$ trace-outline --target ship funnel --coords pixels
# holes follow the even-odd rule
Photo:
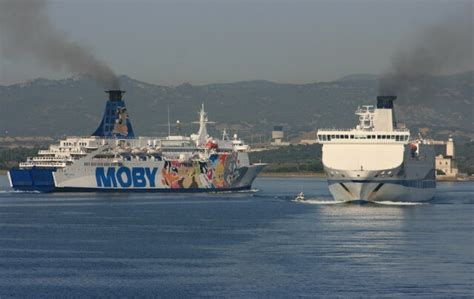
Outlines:
[[[98,128],[92,135],[93,136],[103,137],[108,138],[134,138],[134,134],[133,129],[126,110],[125,103],[122,98],[125,91],[121,90],[109,90],[104,92],[109,94],[109,98],[106,104],[105,109],[102,120]]]
[[[109,91],[104,91],[109,94],[109,101],[122,101],[122,97],[125,92],[126,94],[126,91],[120,90],[107,90]]]
[[[377,108],[380,109],[393,109],[393,101],[398,97],[394,96],[377,96]]]
[[[398,97],[394,96],[377,96],[377,106],[376,115],[374,120],[374,124],[376,129],[384,131],[391,131],[397,127],[394,110],[393,101]]]

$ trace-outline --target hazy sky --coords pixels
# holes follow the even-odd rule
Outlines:
[[[396,49],[415,36],[418,31],[445,18],[468,12],[472,15],[472,1],[447,0],[443,1],[365,1],[361,0],[329,1],[266,1],[262,0],[244,1],[222,0],[218,1],[182,0],[167,1],[97,0],[57,0],[50,1],[49,10],[52,21],[73,40],[91,49],[96,56],[105,61],[119,74],[126,74],[138,80],[164,85],[177,85],[183,82],[195,84],[261,79],[280,82],[301,83],[332,80],[353,73],[381,73],[387,68]],[[53,72],[26,58],[21,61],[10,61],[0,56],[0,85],[41,77],[56,78],[70,76],[67,72]]]

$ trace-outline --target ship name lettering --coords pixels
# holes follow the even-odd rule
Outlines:
[[[132,167],[133,168],[124,167],[120,167],[117,169],[114,167],[109,167],[105,169],[104,167],[96,167],[96,181],[98,187],[113,188],[119,187],[124,188],[134,187],[136,188],[155,187],[155,181],[158,168]]]

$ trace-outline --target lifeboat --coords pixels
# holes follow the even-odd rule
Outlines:
[[[218,147],[217,143],[216,143],[212,141],[208,141],[206,144],[206,149],[217,149]]]

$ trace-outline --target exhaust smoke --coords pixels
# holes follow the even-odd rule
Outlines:
[[[415,87],[422,88],[423,82],[429,81],[431,76],[474,70],[473,47],[473,37],[474,33],[473,24],[473,2],[469,1],[465,10],[462,15],[447,19],[420,32],[413,41],[411,41],[407,47],[398,50],[393,58],[389,70],[379,78],[379,94],[399,94],[410,87]]]
[[[105,88],[110,89],[119,89],[119,81],[116,75],[106,63],[97,59],[88,49],[72,41],[68,40],[64,33],[52,23],[47,14],[47,2],[44,0],[0,0],[0,38],[2,50],[2,55],[10,59],[21,59],[25,56],[30,55],[41,64],[55,70],[67,70],[77,74],[90,76]]]

